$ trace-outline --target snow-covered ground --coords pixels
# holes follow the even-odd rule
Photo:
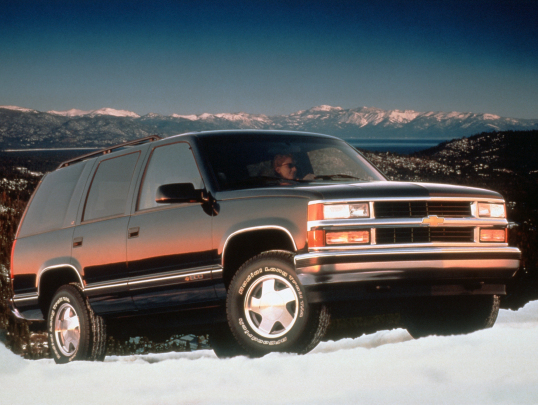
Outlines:
[[[119,357],[107,357],[104,363],[77,362],[60,366],[50,360],[28,361],[16,356],[0,344],[0,404],[209,404],[414,404],[538,404],[538,300],[515,312],[502,310],[494,328],[463,336],[433,337],[413,340],[405,330],[384,331],[354,339],[323,343],[308,355],[272,354],[260,359],[239,358],[220,360],[209,350],[181,353]]]

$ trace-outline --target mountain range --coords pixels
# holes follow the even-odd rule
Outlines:
[[[369,107],[351,109],[322,105],[287,115],[270,116],[261,114],[231,113],[188,115],[173,114],[168,116],[152,113],[141,116],[133,112],[108,108],[88,111],[76,110],[43,112],[15,106],[0,106],[0,149],[27,148],[90,147],[111,145],[154,134],[164,137],[185,132],[224,129],[262,129],[293,130],[331,134],[346,139],[433,139],[441,141],[468,136],[483,132],[538,129],[538,120],[507,118],[489,114],[450,112],[418,112],[410,110],[385,110]]]

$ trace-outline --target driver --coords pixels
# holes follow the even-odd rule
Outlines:
[[[281,154],[276,154],[273,161],[273,166],[274,170],[278,176],[284,179],[292,180],[296,180],[297,169],[297,165],[294,159],[292,154],[283,155]],[[302,180],[314,180],[314,175],[310,173],[305,176]]]

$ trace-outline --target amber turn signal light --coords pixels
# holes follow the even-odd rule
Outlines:
[[[370,241],[370,235],[369,231],[346,231],[342,232],[326,232],[326,241],[327,245],[353,244],[368,244]]]

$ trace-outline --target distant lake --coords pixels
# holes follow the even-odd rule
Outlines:
[[[17,153],[26,152],[60,152],[64,151],[69,152],[74,151],[79,152],[83,152],[85,151],[90,152],[96,150],[103,149],[101,148],[35,148],[31,149],[10,149],[0,150],[0,152],[19,152]]]
[[[359,149],[381,152],[393,152],[403,154],[409,154],[436,146],[444,140],[399,139],[345,139],[346,142]],[[73,157],[94,151],[101,148],[55,148],[53,149],[38,148],[34,149],[13,149],[0,151],[2,152],[22,154],[49,153],[55,152],[57,154],[65,155]]]
[[[345,139],[346,142],[359,149],[381,152],[393,152],[403,154],[408,154],[416,152],[436,146],[445,140],[432,140],[410,139]]]

